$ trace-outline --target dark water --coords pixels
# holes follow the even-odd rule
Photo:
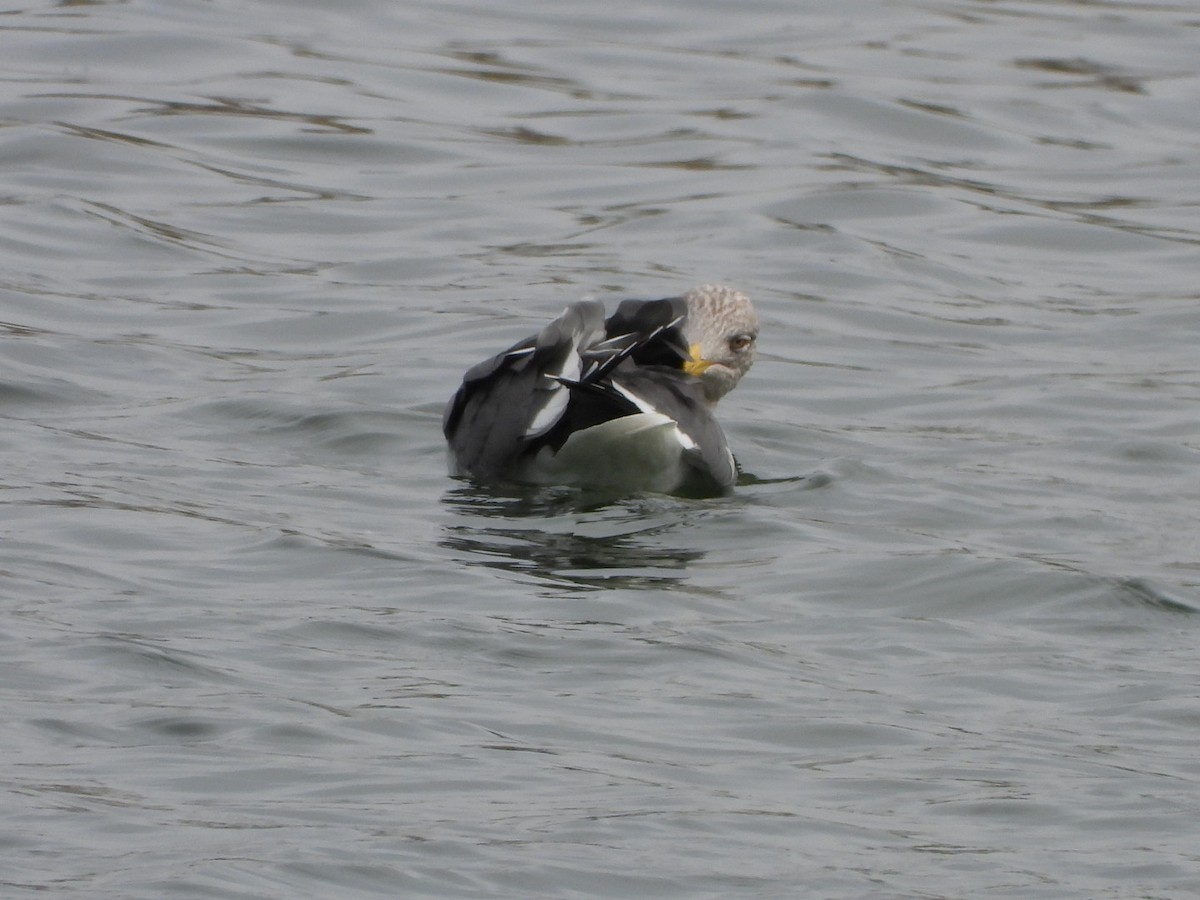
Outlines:
[[[432,3],[158,2],[16,7],[0,18],[0,678],[4,715],[0,890],[5,897],[172,898],[480,897],[1179,898],[1200,894],[1200,662],[1200,459],[1196,185],[1200,183],[1200,11],[1192,2]],[[662,296],[705,281],[729,282],[753,295],[764,320],[761,360],[721,412],[747,477],[734,496],[706,502],[649,496],[596,504],[554,491],[497,497],[445,477],[439,413],[462,371],[580,297]]]

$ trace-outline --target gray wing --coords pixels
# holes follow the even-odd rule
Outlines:
[[[618,368],[611,379],[614,383],[637,398],[639,407],[648,407],[675,420],[679,429],[692,441],[694,447],[685,451],[683,458],[691,470],[689,490],[715,489],[724,490],[733,486],[737,476],[736,466],[725,435],[704,397],[703,389],[697,379],[680,371],[660,366],[632,366],[625,364]]]
[[[453,472],[498,481],[513,477],[523,455],[529,451],[531,442],[551,431],[566,411],[570,390],[558,379],[577,380],[582,373],[584,351],[604,334],[603,307],[598,301],[581,301],[570,306],[536,335],[471,368],[445,410],[442,428],[449,444]]]

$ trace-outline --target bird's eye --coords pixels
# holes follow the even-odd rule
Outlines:
[[[727,344],[732,352],[741,352],[749,348],[754,340],[754,336],[743,334],[732,337]]]

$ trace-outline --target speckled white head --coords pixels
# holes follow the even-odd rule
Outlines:
[[[747,295],[728,287],[719,285],[702,285],[683,295],[689,309],[683,333],[692,351],[692,360],[683,368],[701,380],[709,405],[713,404],[735,387],[754,361],[759,325],[758,317]]]

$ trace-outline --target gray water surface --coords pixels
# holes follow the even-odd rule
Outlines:
[[[0,688],[3,704],[0,894],[91,899],[440,897],[1187,898],[1200,894],[1200,557],[1199,12],[1193,3],[852,0],[848,2],[249,3],[136,1],[15,7],[0,19]],[[556,491],[494,493],[446,477],[439,416],[463,371],[582,297],[666,296],[710,280],[734,284],[754,297],[763,319],[760,360],[720,413],[746,476],[732,497],[701,501],[649,496],[602,501]]]

